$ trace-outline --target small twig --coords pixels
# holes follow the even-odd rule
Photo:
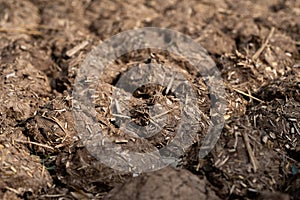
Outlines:
[[[119,103],[116,99],[115,102],[117,113],[121,113],[121,109],[120,108]]]
[[[267,37],[265,41],[262,45],[252,57],[253,60],[256,60],[260,55],[266,47],[268,44],[270,39],[274,33],[275,28],[273,27],[272,27],[270,32]]]
[[[288,159],[296,163],[299,162],[294,159],[288,156],[276,149],[274,149],[275,151]]]
[[[43,144],[35,142],[29,141],[15,140],[13,141],[26,144],[31,144],[42,147],[47,148],[51,150],[54,150],[54,148],[50,146]]]
[[[13,188],[8,187],[4,187],[8,190],[10,190],[10,191],[15,193],[16,194],[20,195],[20,192]]]
[[[248,97],[256,100],[262,103],[266,103],[264,101],[257,98],[253,96],[242,91],[238,89],[232,88],[234,90],[239,93],[244,95]]]
[[[63,142],[64,142],[68,135],[67,131],[65,130],[63,126],[59,121],[57,118],[53,117],[48,117],[44,115],[41,115],[42,117],[56,123],[61,129],[65,134],[65,136],[62,141]]]
[[[166,90],[166,94],[168,94],[170,89],[171,89],[175,76],[174,75],[174,71],[171,78],[171,79],[168,85]]]
[[[77,45],[71,49],[66,52],[66,55],[69,57],[71,57],[79,51],[87,46],[89,42],[87,41],[85,41]]]
[[[253,99],[258,101],[262,103],[265,103],[263,100],[259,99],[258,98],[244,92],[231,86],[227,84],[226,83],[227,87],[228,87],[241,94]]]
[[[236,150],[236,149],[238,145],[238,137],[239,133],[237,132],[236,131],[234,135],[235,135],[234,149]]]
[[[153,119],[158,118],[167,114],[178,108],[179,107],[175,107],[171,109],[159,114],[152,117],[151,118]]]
[[[66,196],[63,194],[51,194],[53,195],[49,194],[47,194],[45,195],[40,196],[43,198],[45,197],[46,198],[56,198]]]
[[[162,128],[159,124],[155,123],[157,122],[152,119],[152,118],[148,119],[158,128],[161,129]]]
[[[258,168],[257,163],[257,161],[255,157],[251,147],[250,144],[249,138],[247,134],[244,132],[242,132],[242,133],[244,140],[247,150],[248,154],[250,158],[251,164],[252,162],[254,172],[256,172]]]
[[[43,34],[39,31],[33,29],[19,28],[14,29],[4,28],[0,28],[0,32],[4,32],[8,33],[12,32],[23,33],[33,35],[40,35]]]
[[[131,117],[129,116],[118,114],[112,114],[113,116],[122,118],[131,119]]]
[[[230,196],[233,192],[236,186],[235,185],[232,185],[231,189],[230,187],[230,194],[229,192]]]
[[[216,167],[219,168],[225,164],[229,159],[229,156],[227,156],[224,160],[219,163]]]
[[[42,166],[42,179],[44,179],[45,169],[44,163]]]

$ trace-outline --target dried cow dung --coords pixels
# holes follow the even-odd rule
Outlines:
[[[215,195],[215,192],[209,187],[209,183],[204,179],[200,179],[195,175],[186,170],[169,168],[165,168],[155,172],[144,174],[132,179],[126,183],[120,186],[115,188],[109,192],[105,199],[116,200],[150,200],[154,199],[175,200],[187,200],[185,199],[194,200],[204,199],[217,200],[220,198]]]

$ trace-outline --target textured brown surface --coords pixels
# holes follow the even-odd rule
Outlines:
[[[156,1],[140,0],[125,1],[117,0],[110,1],[96,0],[14,0],[10,1],[0,0],[0,199],[48,199],[52,198],[79,199],[101,199],[108,194],[116,199],[124,197],[140,199],[160,198],[165,199],[199,199],[203,198],[240,199],[254,198],[299,199],[300,109],[299,91],[300,63],[299,59],[300,43],[300,0],[245,1],[235,0],[231,1],[223,0]],[[120,32],[144,26],[161,27],[179,31],[189,36],[204,47],[217,64],[225,84],[227,107],[225,116],[226,122],[220,138],[212,152],[202,160],[197,157],[209,121],[210,97],[202,77],[198,77],[187,62],[154,49],[128,53],[115,61],[104,72],[96,92],[98,96],[95,100],[97,119],[105,134],[115,140],[124,141],[120,146],[140,152],[147,151],[168,143],[171,135],[166,131],[148,140],[137,139],[133,140],[115,125],[109,108],[112,90],[116,87],[115,83],[133,63],[145,63],[150,61],[176,67],[184,73],[198,95],[197,104],[203,114],[199,122],[201,130],[195,139],[196,143],[186,150],[179,164],[182,170],[166,169],[132,178],[132,174],[118,172],[96,160],[85,148],[79,140],[72,114],[72,92],[77,71],[85,57],[89,52],[103,41]],[[152,101],[160,103],[169,102],[174,97],[159,95],[160,99],[149,98],[142,103]],[[135,120],[144,120],[145,116],[135,115]],[[171,116],[172,125],[177,123]],[[138,103],[143,100],[135,98]],[[179,114],[174,111],[172,116]]]
[[[122,199],[127,200],[131,199],[134,200],[149,200],[153,199],[176,200],[196,200],[203,199],[219,200],[220,198],[216,196],[215,192],[209,188],[209,184],[206,179],[200,179],[196,176],[186,170],[180,169],[165,168],[165,169],[157,171],[152,173],[139,175],[138,177],[134,178],[110,191],[110,193],[103,199],[120,200]]]

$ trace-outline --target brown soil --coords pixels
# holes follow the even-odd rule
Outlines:
[[[231,0],[175,1],[143,1],[57,0],[53,1],[41,0],[16,0],[10,1],[0,0],[0,199],[258,199],[300,199],[300,59],[300,1],[295,0],[247,1]],[[216,63],[222,75],[226,89],[227,110],[224,117],[226,121],[221,136],[213,150],[203,159],[197,158],[203,135],[211,122],[209,118],[210,96],[202,78],[197,76],[186,61],[173,55],[150,49],[142,51],[131,52],[119,58],[105,72],[96,92],[95,105],[97,113],[96,118],[103,128],[103,133],[114,139],[123,148],[140,152],[145,152],[165,146],[173,139],[180,113],[174,108],[164,120],[168,124],[158,134],[144,139],[131,139],[137,135],[124,134],[122,127],[118,127],[109,107],[115,84],[119,77],[135,63],[143,64],[149,62],[173,66],[187,78],[198,95],[197,105],[201,114],[199,134],[194,138],[195,144],[187,150],[175,169],[170,167],[154,172],[142,174],[121,173],[102,164],[90,154],[79,139],[72,113],[72,93],[77,70],[87,54],[102,41],[122,31],[147,26],[162,27],[179,31],[191,37],[205,48]],[[142,126],[149,125],[149,111],[146,105],[159,104],[170,110],[180,104],[172,94],[165,94],[166,89],[157,85],[146,85],[135,92],[129,111],[135,123]]]

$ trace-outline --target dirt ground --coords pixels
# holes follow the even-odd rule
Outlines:
[[[300,199],[300,23],[300,0],[245,1],[233,0],[216,0],[188,1],[170,0],[162,1],[134,0],[130,1],[112,0],[53,0],[0,0],[0,199],[202,199]],[[134,62],[145,63],[150,61],[161,64],[171,64],[179,70],[184,70],[188,79],[199,96],[197,102],[203,116],[201,118],[199,136],[195,143],[186,151],[176,169],[169,167],[152,173],[134,174],[119,172],[104,165],[90,154],[79,139],[72,113],[72,92],[77,70],[87,54],[104,40],[122,31],[149,26],[167,28],[178,31],[188,35],[205,48],[216,63],[225,84],[227,106],[223,131],[214,149],[203,159],[198,158],[202,134],[207,129],[209,122],[210,97],[202,78],[196,75],[183,60],[152,49],[126,54],[114,62],[103,75],[101,83],[98,87],[95,103],[97,118],[105,133],[121,142],[122,147],[137,151],[143,151],[164,146],[174,137],[172,129],[176,127],[178,111],[174,110],[170,114],[168,127],[156,135],[143,140],[134,140],[120,130],[113,121],[109,105],[116,81]],[[136,101],[132,111],[132,119],[139,125],[147,125],[147,110],[139,104],[139,99],[143,99],[147,104],[169,102],[173,105],[179,105],[174,96],[164,94],[163,90],[153,87],[148,87],[143,96],[135,95]],[[160,94],[160,98],[153,99],[152,93]]]

